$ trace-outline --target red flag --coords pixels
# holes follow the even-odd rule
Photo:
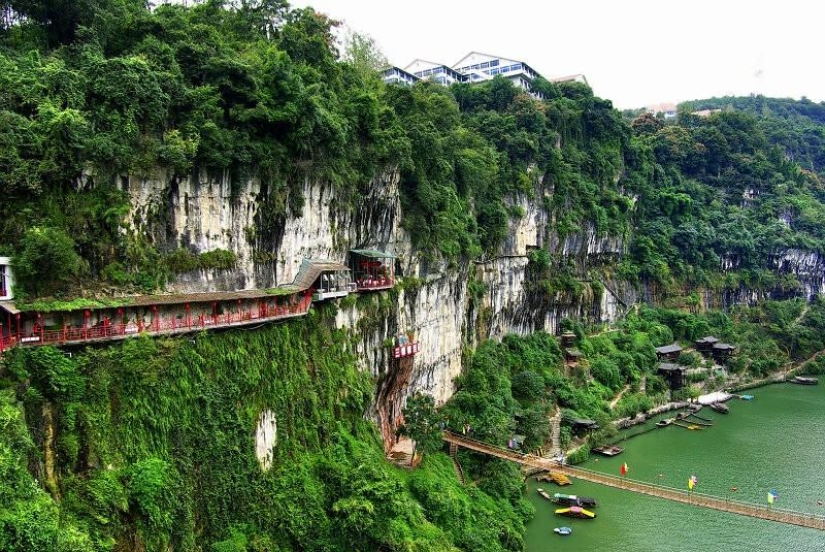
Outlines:
[[[626,463],[624,463],[621,465],[621,469],[620,471],[622,476],[625,476],[628,468]]]

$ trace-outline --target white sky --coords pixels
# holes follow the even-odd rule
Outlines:
[[[825,100],[825,73],[821,56],[825,34],[825,3],[820,0],[696,0],[678,3],[671,0],[548,0],[544,1],[508,0],[494,2],[459,0],[291,0],[295,7],[311,6],[363,34],[372,36],[392,64],[402,67],[419,58],[451,65],[472,50],[524,61],[547,78],[583,72],[597,95],[612,100],[617,109],[630,108],[663,102],[676,102],[715,96],[761,94],[773,97],[809,98],[815,101]]]

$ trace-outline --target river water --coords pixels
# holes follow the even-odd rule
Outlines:
[[[626,452],[614,458],[592,458],[582,467],[619,475],[621,463],[627,463],[629,478],[685,489],[691,474],[699,480],[694,491],[766,505],[768,491],[775,490],[778,494],[773,507],[825,515],[825,507],[818,504],[819,499],[825,502],[825,384],[816,386],[774,385],[742,392],[757,397],[752,401],[733,399],[727,402],[731,412],[724,416],[705,407],[699,415],[713,419],[714,426],[695,431],[673,426],[654,430],[627,440],[623,445]],[[568,550],[625,552],[668,551],[754,552],[790,549],[794,552],[825,552],[825,531],[798,527],[682,504],[580,481],[561,489],[549,483],[537,483],[532,477],[528,483],[530,499],[538,512],[527,528],[526,540],[528,552],[563,551]],[[595,497],[597,518],[593,520],[574,520],[553,515],[557,506],[537,495],[537,486],[549,491]],[[572,536],[562,537],[552,532],[557,525],[573,527]]]

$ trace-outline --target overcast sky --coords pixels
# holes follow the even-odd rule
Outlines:
[[[820,0],[697,0],[676,2],[667,0],[593,0],[543,1],[509,0],[494,2],[459,0],[292,0],[292,6],[310,6],[373,38],[392,64],[403,67],[416,58],[452,65],[471,50],[523,61],[548,78],[583,72],[597,95],[611,100],[618,109],[716,96],[760,94],[776,97],[809,98],[816,101],[825,100],[825,73],[821,56],[825,34],[825,3]]]

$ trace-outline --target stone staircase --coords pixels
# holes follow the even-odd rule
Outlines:
[[[553,416],[549,418],[550,426],[550,431],[549,446],[545,451],[544,457],[553,457],[561,454],[562,452],[560,444],[560,429],[562,417],[561,409],[556,409],[556,410]]]
[[[458,479],[463,486],[465,483],[465,477],[463,473],[463,470],[457,458],[458,445],[454,443],[449,443],[449,455],[452,461],[454,469]]]

